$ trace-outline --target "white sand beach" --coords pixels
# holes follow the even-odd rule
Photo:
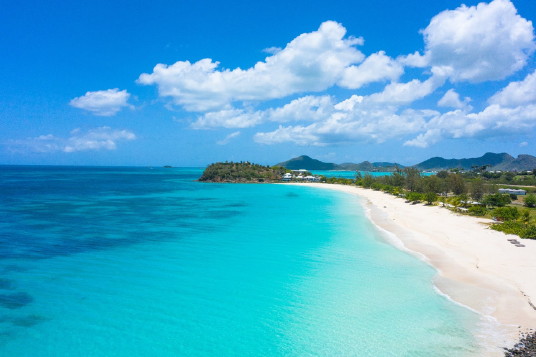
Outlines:
[[[297,184],[345,192],[365,199],[364,203],[370,211],[370,218],[377,226],[395,235],[408,250],[420,256],[437,269],[438,273],[434,283],[440,291],[456,301],[480,313],[483,317],[496,324],[505,345],[513,343],[518,336],[518,331],[536,328],[536,241],[504,234],[487,228],[490,220],[456,214],[445,208],[420,204],[412,205],[404,200],[382,192],[351,186],[314,183]],[[517,238],[526,247],[517,247],[506,239]]]

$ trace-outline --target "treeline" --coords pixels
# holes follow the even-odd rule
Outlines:
[[[220,162],[209,165],[204,171],[198,181],[207,182],[227,182],[231,183],[264,182],[275,182],[280,181],[281,176],[285,173],[290,171],[280,166],[265,166],[248,162]]]
[[[483,177],[487,181],[491,183],[508,185],[509,184],[523,185],[536,186],[536,168],[530,172],[525,172],[527,171],[517,173],[511,172],[492,172],[486,171],[482,172],[474,171],[464,173],[465,178],[473,178],[477,175]]]
[[[407,202],[415,204],[424,201],[427,205],[440,204],[464,214],[493,218],[502,223],[491,225],[493,229],[517,235],[523,238],[536,238],[536,227],[533,223],[536,212],[536,195],[532,194],[525,196],[524,201],[525,209],[510,205],[513,199],[517,199],[516,195],[498,194],[498,185],[489,183],[484,179],[480,177],[467,179],[463,174],[455,172],[441,171],[437,175],[423,176],[418,169],[409,167],[387,176],[357,175],[355,180],[338,178],[324,178],[323,181],[330,183],[348,184],[385,192],[393,195],[405,198]]]

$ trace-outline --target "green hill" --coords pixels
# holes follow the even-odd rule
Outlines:
[[[520,155],[516,158],[506,153],[487,153],[482,156],[475,158],[453,159],[445,159],[441,157],[435,157],[422,162],[414,166],[422,170],[437,170],[453,168],[457,168],[466,170],[470,170],[474,166],[483,166],[487,165],[489,170],[516,171],[531,170],[536,168],[536,157],[529,155]]]
[[[252,182],[275,182],[280,181],[281,177],[287,170],[282,167],[274,167],[264,166],[247,162],[241,162],[237,163],[233,162],[220,162],[209,165],[204,171],[198,181],[207,182],[230,182],[237,183],[241,182],[245,183]]]
[[[291,170],[297,170],[301,169],[312,170],[335,170],[337,166],[336,164],[323,162],[315,159],[313,159],[305,155],[303,155],[277,164],[277,166],[281,166]]]
[[[372,163],[367,161],[358,164],[354,163],[346,163],[338,164],[323,162],[304,155],[282,162],[276,165],[293,170],[303,169],[310,170],[336,170],[359,171],[394,171],[395,166],[401,168],[405,166],[396,163],[384,162],[376,162]]]

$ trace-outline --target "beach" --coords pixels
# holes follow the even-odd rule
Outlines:
[[[386,232],[387,239],[400,248],[412,252],[433,266],[438,271],[434,284],[440,292],[456,302],[481,314],[483,319],[489,322],[483,329],[488,329],[495,324],[494,331],[500,343],[511,345],[518,339],[518,332],[536,328],[536,241],[525,239],[521,241],[526,247],[517,247],[506,239],[519,237],[507,235],[487,228],[491,220],[457,214],[445,208],[420,204],[413,205],[400,198],[378,191],[345,185],[313,183],[288,183],[292,185],[303,185],[344,192],[361,198],[374,224]],[[489,338],[490,331],[477,331],[476,334],[489,335],[482,338]]]

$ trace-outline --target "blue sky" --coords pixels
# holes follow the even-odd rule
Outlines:
[[[121,165],[150,165],[201,166],[220,160],[248,160],[270,165],[304,153],[329,162],[393,161],[412,165],[432,156],[455,157],[477,157],[488,151],[536,154],[536,74],[534,25],[536,4],[534,0],[454,1],[279,1],[261,2],[249,1],[152,1],[48,1],[2,2],[0,16],[0,164]]]

